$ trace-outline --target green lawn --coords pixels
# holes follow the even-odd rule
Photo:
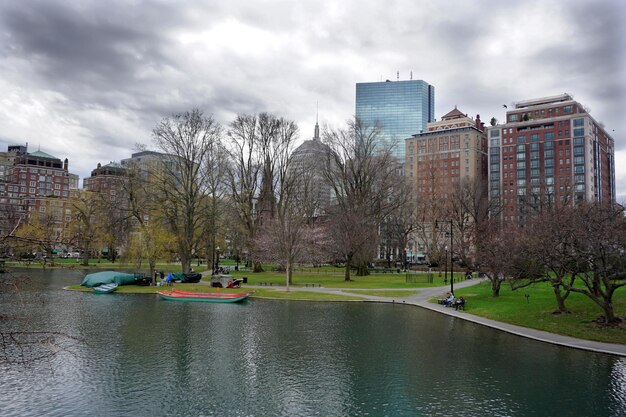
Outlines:
[[[492,297],[489,282],[466,288],[455,290],[456,297],[462,296],[468,300],[467,309],[469,313],[499,321],[550,332],[585,339],[606,342],[626,344],[626,323],[620,327],[606,328],[592,322],[602,314],[602,310],[586,296],[572,293],[566,300],[566,306],[571,310],[571,314],[552,314],[556,309],[556,302],[550,286],[544,283],[513,291],[506,285],[502,287],[499,297]],[[614,294],[614,306],[616,314],[626,320],[626,288],[623,287]],[[530,295],[527,300],[525,294]]]
[[[351,292],[349,293],[368,295],[373,296],[395,298],[404,298],[409,297],[415,295],[419,293],[419,291],[403,290],[345,290]]]
[[[261,289],[254,289],[254,293],[251,297],[282,299],[304,300],[311,301],[364,301],[362,297],[337,294],[331,294],[318,292],[302,291],[291,291],[287,292],[283,290]]]
[[[344,279],[343,269],[337,268],[327,267],[320,270],[317,268],[313,269],[297,270],[293,276],[293,286],[320,285],[327,288],[370,289],[390,288],[401,289],[417,288],[439,286],[444,286],[444,279],[436,274],[433,283],[406,283],[406,277],[404,273],[377,273],[362,277],[351,275],[351,281],[347,283]],[[268,271],[257,273],[242,271],[232,272],[233,277],[247,277],[249,285],[285,285],[285,273],[273,271]],[[455,279],[461,279],[463,274],[455,274]]]

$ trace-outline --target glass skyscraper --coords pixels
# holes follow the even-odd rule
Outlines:
[[[434,87],[422,80],[409,80],[407,81],[395,81],[356,83],[356,117],[366,124],[372,126],[376,123],[380,124],[382,131],[381,140],[391,141],[394,145],[393,153],[404,164],[405,150],[404,140],[413,135],[427,130],[427,123],[435,120],[434,113]]]

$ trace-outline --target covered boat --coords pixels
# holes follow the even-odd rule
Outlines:
[[[120,285],[126,285],[135,284],[136,274],[119,272],[120,271],[103,271],[101,272],[87,274],[83,280],[80,285],[88,287],[96,287],[105,284],[109,284],[114,283]]]
[[[206,302],[229,303],[239,302],[249,297],[253,292],[239,293],[220,293],[216,292],[208,293],[183,291],[179,290],[173,290],[168,292],[162,291],[157,292],[162,299],[173,301],[197,301]]]
[[[114,283],[109,283],[111,284],[104,284],[93,287],[93,291],[97,294],[101,294],[110,293],[114,291],[118,288],[118,284]]]

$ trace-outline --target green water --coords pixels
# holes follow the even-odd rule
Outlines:
[[[149,295],[101,295],[62,291],[63,286],[80,282],[84,273],[77,271],[33,271],[18,297],[0,294],[3,329],[58,331],[55,341],[64,348],[51,357],[24,365],[4,365],[0,373],[0,416],[359,416],[619,416],[626,415],[626,360],[538,343],[410,306],[367,303],[327,303],[251,300],[241,304],[180,303],[163,301]]]

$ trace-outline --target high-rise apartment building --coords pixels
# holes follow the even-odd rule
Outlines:
[[[405,142],[406,152],[404,174],[416,198],[419,228],[412,236],[407,249],[413,260],[423,260],[428,252],[432,254],[442,249],[440,246],[445,245],[445,239],[439,239],[434,226],[438,220],[445,222],[459,217],[458,207],[465,198],[464,193],[471,193],[474,200],[482,197],[487,200],[487,142],[484,125],[477,114],[476,120],[463,113],[455,107],[437,122],[428,123],[426,131],[407,138]]]
[[[501,204],[503,220],[524,223],[528,211],[556,201],[582,201],[615,202],[614,140],[583,106],[566,93],[555,96],[517,102],[514,108],[506,112],[506,124],[488,127],[489,149],[489,198]]]
[[[381,126],[382,130],[381,140],[385,140],[394,145],[394,154],[403,164],[405,153],[404,140],[410,136],[427,130],[427,123],[434,121],[434,87],[422,80],[388,81],[382,82],[356,83],[356,117],[367,125],[372,126],[377,123]]]
[[[3,188],[0,192],[0,209],[3,217],[14,219],[10,222],[0,224],[0,228],[4,232],[12,230],[18,220],[23,222],[28,216],[32,220],[33,213],[37,213],[40,219],[54,223],[55,230],[59,235],[68,229],[71,213],[68,202],[70,194],[70,174],[68,170],[68,159],[62,160],[39,150],[32,153],[26,153],[26,147],[20,147],[8,150],[14,154],[12,165],[6,174]]]

